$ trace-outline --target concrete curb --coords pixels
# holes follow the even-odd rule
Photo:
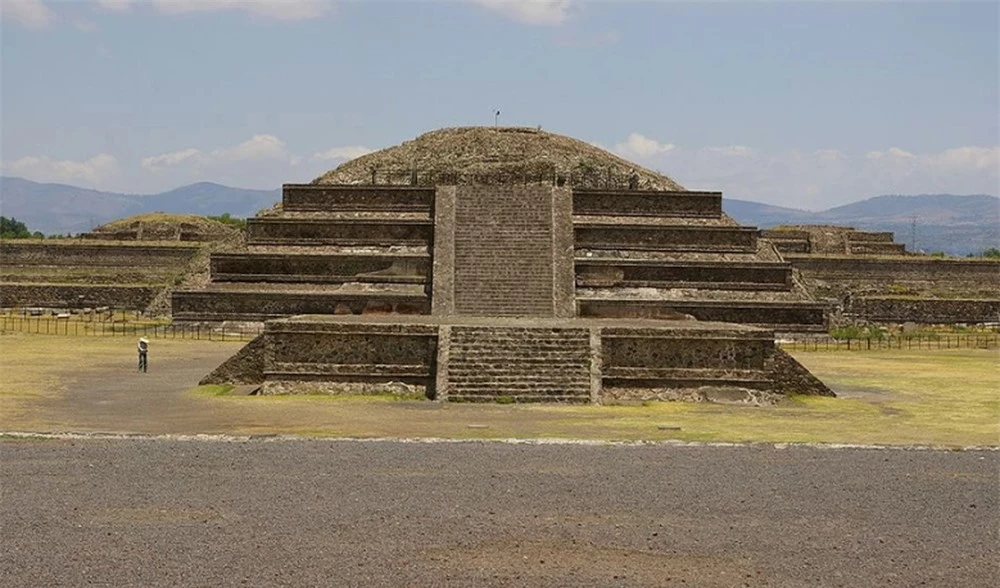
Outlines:
[[[46,432],[0,431],[0,442],[5,438],[25,439],[78,440],[126,440],[216,442],[224,443],[245,442],[343,442],[366,443],[485,444],[534,445],[565,445],[623,447],[645,446],[686,447],[754,448],[788,449],[803,448],[826,450],[877,450],[962,452],[977,451],[1000,452],[1000,446],[971,446],[957,447],[922,445],[882,445],[827,443],[718,442],[704,442],[669,440],[649,440],[627,441],[547,438],[533,438],[459,439],[430,437],[422,438],[373,437],[369,438],[349,437],[316,437],[282,434],[257,434],[243,435],[221,434],[159,434],[92,432]]]

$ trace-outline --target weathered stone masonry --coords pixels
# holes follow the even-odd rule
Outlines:
[[[363,186],[286,186],[284,216],[256,219],[249,224],[250,252],[212,257],[213,287],[203,292],[177,292],[174,297],[174,317],[191,320],[269,320],[255,351],[222,366],[214,378],[233,378],[240,364],[255,365],[262,375],[243,380],[263,382],[263,393],[335,393],[420,392],[439,399],[592,402],[613,399],[758,399],[786,391],[786,381],[801,381],[779,370],[772,331],[743,326],[687,321],[642,320],[678,316],[678,311],[702,318],[721,316],[728,320],[800,327],[824,324],[822,309],[810,301],[771,300],[759,293],[772,292],[788,297],[794,286],[789,265],[778,258],[759,260],[755,229],[733,226],[721,216],[719,193],[681,193],[582,191],[546,185],[521,186],[440,186],[435,189]],[[631,288],[694,293],[682,300],[629,298]],[[579,289],[612,294],[581,299]],[[714,292],[730,299],[697,298],[697,292]],[[741,292],[750,300],[734,301],[731,292]]]

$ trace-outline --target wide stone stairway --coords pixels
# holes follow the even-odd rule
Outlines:
[[[452,401],[493,401],[504,397],[518,402],[549,401],[564,401],[586,403],[591,402],[591,347],[589,330],[581,328],[550,328],[453,326],[448,329],[447,370],[447,389],[438,391]]]

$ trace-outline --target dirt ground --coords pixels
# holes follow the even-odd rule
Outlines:
[[[334,437],[471,438],[560,438],[606,440],[654,440],[931,445],[953,447],[1000,445],[1000,406],[994,392],[1000,385],[995,351],[973,350],[943,352],[798,353],[800,360],[841,394],[841,398],[796,398],[774,407],[757,407],[675,403],[624,406],[476,405],[397,400],[385,397],[267,396],[216,395],[217,389],[194,389],[200,379],[241,347],[242,343],[170,340],[153,340],[148,374],[135,372],[134,341],[129,339],[7,334],[1,337],[0,431],[51,432],[100,432],[154,434],[282,434]]]

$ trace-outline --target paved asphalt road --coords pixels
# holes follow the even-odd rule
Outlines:
[[[280,440],[279,441],[83,440],[0,441],[0,586],[786,586],[996,586],[1000,580],[998,481],[1000,453],[750,447],[592,446]]]

